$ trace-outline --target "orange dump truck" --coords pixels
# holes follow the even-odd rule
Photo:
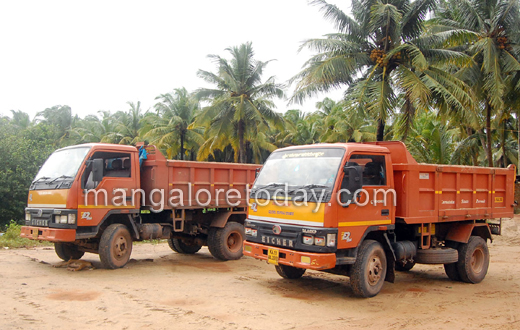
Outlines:
[[[129,261],[133,241],[166,238],[174,251],[181,253],[194,253],[207,244],[213,256],[222,260],[239,259],[242,255],[242,244],[244,237],[243,223],[246,216],[247,190],[254,180],[258,165],[167,160],[154,146],[131,146],[97,143],[72,146],[55,151],[43,165],[30,187],[25,222],[20,236],[27,238],[54,242],[57,255],[64,260],[81,258],[85,252],[98,253],[104,268],[121,268]]]
[[[281,277],[294,279],[301,277],[307,269],[318,270],[349,276],[352,289],[357,296],[372,297],[379,293],[385,280],[394,282],[394,270],[407,271],[416,263],[431,264],[443,264],[449,279],[472,283],[483,281],[488,269],[489,257],[487,241],[492,239],[492,234],[500,234],[501,219],[513,217],[515,168],[512,164],[506,169],[462,166],[417,164],[402,142],[377,142],[372,143],[346,143],[310,145],[285,148],[273,152],[264,165],[252,189],[245,228],[244,254],[273,264]]]

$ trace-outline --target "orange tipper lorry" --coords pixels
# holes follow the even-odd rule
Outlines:
[[[43,165],[30,187],[25,222],[20,235],[26,238],[54,242],[57,255],[64,260],[81,258],[85,252],[98,253],[103,267],[113,269],[122,267],[129,261],[133,241],[166,238],[173,251],[189,254],[197,252],[203,245],[207,245],[214,258],[225,260],[241,258],[244,235],[243,223],[246,216],[247,191],[261,165],[168,160],[153,146],[145,146],[141,143],[137,147],[111,144],[94,143],[68,147],[55,151]]]
[[[394,282],[394,270],[408,271],[417,263],[428,264],[443,264],[448,277],[453,280],[474,283],[482,281],[486,275],[490,259],[486,240],[492,240],[492,234],[500,234],[501,218],[513,218],[515,166],[510,165],[507,169],[463,166],[418,164],[401,142],[376,142],[371,143],[345,143],[298,146],[279,149],[270,155],[259,174],[251,191],[245,230],[244,255],[263,260],[274,265],[279,275],[285,278],[295,279],[301,277],[307,269],[317,270],[349,276],[352,289],[357,296],[372,297],[379,293],[385,280]]]

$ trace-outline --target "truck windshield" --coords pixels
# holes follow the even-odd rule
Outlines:
[[[34,179],[33,183],[40,182],[48,182],[61,179],[73,179],[77,173],[90,148],[91,147],[79,147],[77,148],[71,148],[55,151],[46,161]]]
[[[323,188],[330,190],[333,188],[345,150],[341,148],[325,148],[321,149],[314,148],[310,149],[291,150],[275,152],[270,156],[264,165],[252,189],[268,189],[272,188],[279,189],[287,185],[291,189],[303,188],[304,189]]]

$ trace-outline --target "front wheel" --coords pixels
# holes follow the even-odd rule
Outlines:
[[[387,262],[385,253],[381,244],[374,240],[365,240],[359,248],[357,258],[351,270],[350,278],[351,286],[355,295],[362,297],[372,297],[378,294],[383,286],[386,275],[387,267]]]
[[[69,261],[71,259],[80,259],[84,254],[84,252],[79,250],[77,245],[57,242],[54,243],[56,253],[59,258],[65,261]]]
[[[215,258],[226,261],[227,260],[233,260],[240,259],[243,254],[242,248],[245,235],[243,225],[236,222],[228,222],[224,228],[219,228],[211,227],[208,236],[208,247],[210,252]]]
[[[292,266],[282,265],[276,265],[275,268],[278,274],[282,277],[288,279],[296,279],[301,278],[306,271],[306,269],[293,267]]]
[[[111,224],[102,234],[99,246],[99,257],[104,268],[113,269],[120,268],[126,265],[130,257],[132,250],[132,238],[126,226],[122,224]]]

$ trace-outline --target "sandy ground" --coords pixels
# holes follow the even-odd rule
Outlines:
[[[51,248],[43,248],[0,251],[0,329],[105,329],[341,329],[345,328],[394,329],[520,329],[520,217],[504,222],[503,234],[490,245],[491,263],[487,277],[482,283],[474,285],[450,281],[445,274],[442,266],[418,265],[409,273],[399,273],[394,284],[386,283],[378,296],[370,299],[353,298],[348,278],[319,272],[307,272],[300,280],[285,280],[279,277],[272,266],[260,261],[245,257],[237,261],[220,262],[213,259],[205,247],[195,255],[182,255],[172,252],[166,244],[135,244],[131,262],[124,269],[112,270],[97,269],[74,272],[50,266],[60,261]],[[86,254],[84,258],[99,267],[98,255]]]

